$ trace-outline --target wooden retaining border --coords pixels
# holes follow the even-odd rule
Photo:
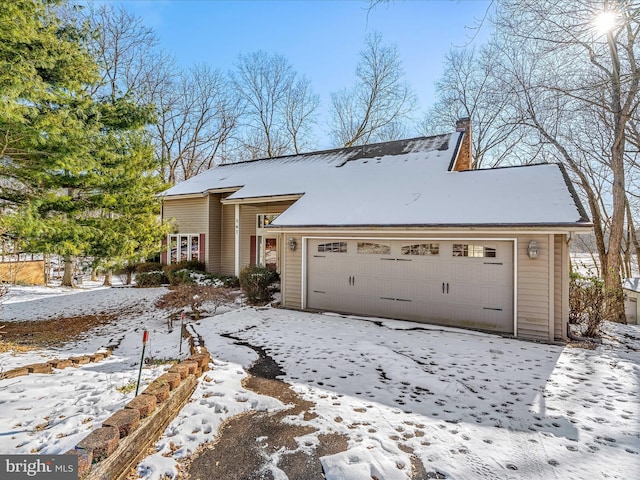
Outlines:
[[[62,369],[86,364],[94,362],[98,362],[108,357],[112,354],[112,350],[108,349],[105,351],[97,352],[93,354],[63,359],[55,359],[47,362],[28,365],[11,369],[0,373],[0,380],[14,378],[31,374],[41,373],[48,374],[53,373],[53,369]]]
[[[102,427],[95,430],[77,444],[76,448],[66,453],[78,455],[78,477],[87,480],[124,480],[130,472],[147,454],[147,449],[159,438],[170,423],[187,403],[197,385],[198,379],[203,373],[209,370],[210,354],[204,347],[193,347],[191,356],[180,363],[173,365],[170,370],[156,379],[140,394],[102,423]]]

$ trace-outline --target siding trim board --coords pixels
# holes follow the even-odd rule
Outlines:
[[[235,277],[239,277],[241,268],[241,243],[240,220],[240,205],[235,203],[234,208],[234,273]]]
[[[487,228],[529,228],[536,231],[536,233],[545,228],[557,228],[563,231],[582,231],[587,232],[592,230],[594,224],[588,223],[581,224],[562,222],[546,222],[544,223],[453,223],[446,224],[442,223],[426,224],[343,224],[322,224],[288,225],[273,225],[269,228],[298,229],[319,229],[342,228],[364,228],[373,229],[377,227],[382,229],[397,228],[406,228],[433,229],[440,228],[444,229],[449,228],[464,228],[468,229]]]
[[[554,286],[555,274],[555,239],[553,235],[549,235],[548,238],[549,251],[548,258],[548,295],[549,299],[548,306],[548,315],[549,319],[548,326],[548,332],[549,340],[553,340],[555,327],[555,290]]]
[[[314,227],[305,228],[289,227],[290,226],[282,227],[275,225],[270,225],[268,228],[276,230],[280,233],[287,234],[291,233],[294,234],[310,236],[322,236],[326,237],[335,236],[347,236],[354,235],[360,237],[368,236],[372,237],[384,235],[385,237],[403,235],[423,235],[428,234],[430,237],[445,236],[456,236],[465,237],[469,235],[506,238],[518,235],[532,235],[567,234],[567,232],[590,232],[592,228],[572,229],[543,229],[543,230],[524,227],[516,229],[506,229],[502,230],[477,228],[469,229],[429,229],[427,233],[424,228],[417,227],[409,230],[407,227],[397,228],[390,227],[382,229],[373,229],[370,227],[355,227],[333,228],[329,229]]]
[[[516,339],[519,335],[519,330],[520,328],[518,319],[519,315],[518,309],[519,301],[518,293],[519,291],[519,260],[518,253],[519,249],[518,242],[518,238],[513,238],[513,249],[514,247],[513,260],[514,276],[513,295],[514,307],[513,305],[514,321],[514,336]]]

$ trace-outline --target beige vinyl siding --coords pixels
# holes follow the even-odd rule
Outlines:
[[[298,235],[285,235],[285,241],[292,237],[294,238],[297,244],[296,250],[292,252],[285,247],[282,281],[282,298],[283,306],[289,308],[298,309],[302,308],[302,237]]]
[[[281,213],[269,211],[266,203],[264,206],[246,205],[240,205],[240,238],[241,242],[240,247],[240,267],[243,268],[250,264],[251,236],[256,235],[256,223],[257,219],[256,215],[260,213]]]
[[[220,261],[220,269],[219,273],[229,275],[235,275],[235,267],[234,263],[235,255],[235,205],[222,205],[221,207],[221,214],[222,220],[221,224]]]
[[[549,335],[550,328],[549,323],[550,301],[549,282],[549,235],[518,236],[518,250],[517,254],[518,260],[518,336],[531,339],[550,340]],[[530,240],[537,240],[540,250],[538,258],[534,259],[529,258],[527,251]]]
[[[222,232],[222,206],[220,202],[220,195],[209,195],[209,218],[208,223],[209,227],[207,232],[206,241],[206,268],[208,272],[217,273],[221,272],[221,254]]]
[[[173,220],[177,227],[179,232],[187,234],[206,233],[208,228],[208,200],[205,196],[201,198],[179,199],[168,199],[164,201],[163,208],[163,221]]]

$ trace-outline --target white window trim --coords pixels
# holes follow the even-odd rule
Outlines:
[[[192,249],[193,237],[197,238],[198,242],[198,261],[205,262],[200,256],[200,252],[202,248],[200,244],[200,233],[178,233],[176,234],[169,234],[167,237],[167,265],[181,263],[180,240],[181,237],[187,237],[187,261],[194,260]],[[176,255],[176,261],[172,262],[171,248],[172,244],[172,238],[176,239],[176,244],[177,248]]]
[[[260,213],[256,215],[256,220],[255,224],[256,228],[256,264],[265,267],[265,251],[267,238],[278,238],[278,232],[271,231],[264,226],[264,217],[269,216],[273,217],[272,221],[276,219],[281,213]],[[262,227],[260,227],[260,222],[262,216]],[[278,261],[277,259],[278,266],[280,260],[278,254]],[[278,250],[279,248],[279,241],[278,243]]]

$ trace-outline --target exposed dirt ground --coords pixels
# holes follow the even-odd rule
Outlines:
[[[120,316],[116,313],[108,313],[110,314],[90,315],[35,321],[5,322],[1,331],[0,344],[7,342],[20,346],[32,348],[43,348],[60,347],[67,343],[76,339],[82,334],[95,327],[115,321]]]
[[[280,452],[278,464],[274,465],[285,473],[290,480],[324,479],[320,457],[347,450],[347,438],[337,434],[329,434],[319,435],[320,444],[314,448],[308,443],[304,452],[297,443],[296,438],[314,432],[315,427],[300,425],[299,418],[306,422],[316,415],[310,411],[315,404],[304,400],[291,389],[290,385],[277,379],[283,372],[277,364],[262,348],[249,345],[244,342],[236,342],[254,349],[260,357],[249,370],[249,375],[243,383],[244,387],[259,394],[273,396],[289,407],[275,412],[252,412],[234,417],[225,422],[221,428],[216,442],[206,446],[185,462],[183,470],[187,473],[182,477],[194,480],[274,480],[268,460],[275,452]],[[299,421],[295,424],[287,421],[287,417],[296,417]]]

